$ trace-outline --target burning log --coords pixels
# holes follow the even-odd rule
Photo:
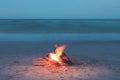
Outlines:
[[[44,57],[46,58],[40,58],[36,59],[33,61],[33,65],[42,66],[40,65],[45,65],[45,63],[51,64],[64,65],[72,65],[73,64],[69,58],[64,52],[64,49],[67,47],[65,45],[59,46],[60,45],[55,45],[55,49],[46,56]]]

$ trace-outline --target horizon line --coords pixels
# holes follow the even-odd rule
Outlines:
[[[51,18],[38,18],[40,19],[34,18],[10,18],[6,19],[8,18],[2,18],[4,19],[0,19],[1,20],[120,20],[120,17],[119,19],[113,18],[100,18],[94,19],[96,18],[92,19],[88,18],[89,19],[85,18],[78,19],[72,18],[57,18],[59,19]]]

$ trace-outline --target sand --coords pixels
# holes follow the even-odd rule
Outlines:
[[[119,42],[83,42],[77,41],[79,42],[69,41],[71,42],[65,41],[56,42],[58,41],[53,41],[51,42],[0,42],[0,80],[120,80],[120,56],[119,51],[120,53],[119,46],[120,48]],[[70,58],[73,61],[74,65],[70,66],[61,66],[49,65],[33,66],[32,64],[32,60],[36,58],[40,58],[43,57],[53,49],[53,45],[56,43],[65,44],[67,45],[65,52]]]

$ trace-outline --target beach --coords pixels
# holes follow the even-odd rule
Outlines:
[[[0,42],[0,67],[0,80],[120,80],[120,56],[119,52],[120,52],[119,48],[120,46],[120,42],[118,41],[68,41],[64,40],[64,41],[19,41],[14,42],[8,41],[4,42]],[[47,66],[49,65],[33,66],[32,64],[32,60],[36,58],[41,58],[45,56],[47,56],[45,55],[53,50],[54,43],[55,44],[57,43],[62,45],[63,44],[67,45],[67,48],[65,49],[65,53],[69,56],[74,65],[70,66]]]

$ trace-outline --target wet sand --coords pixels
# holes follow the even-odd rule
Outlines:
[[[120,80],[120,48],[120,43],[119,41],[103,42],[94,42],[88,41],[90,42],[72,41],[52,41],[40,42],[36,41],[38,42],[0,42],[0,80]],[[36,58],[43,57],[48,53],[53,50],[53,47],[55,43],[66,44],[67,46],[66,50],[65,48],[65,52],[70,58],[72,62],[73,60],[74,65],[70,66],[52,66],[46,65],[36,66],[32,66],[32,60]]]

